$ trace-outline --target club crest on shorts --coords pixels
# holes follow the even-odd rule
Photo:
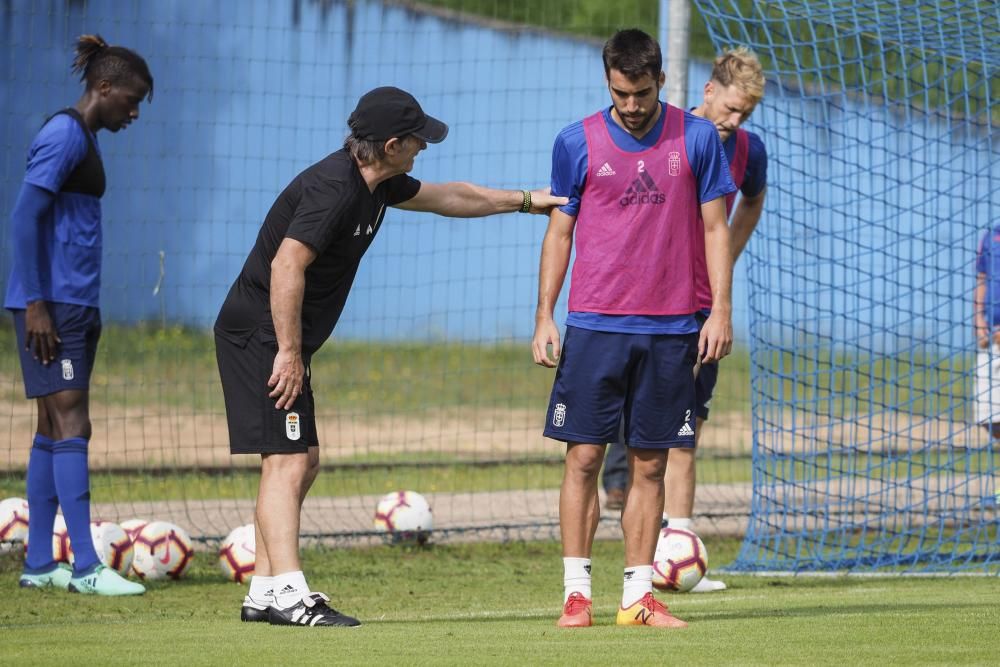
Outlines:
[[[70,381],[74,379],[74,371],[71,359],[61,359],[62,376],[63,380]]]
[[[557,403],[554,408],[552,422],[555,427],[561,427],[565,425],[566,411],[566,405],[561,403]]]
[[[289,412],[286,416],[285,421],[286,437],[290,440],[296,441],[300,439],[301,435],[300,421],[298,413],[294,412]]]

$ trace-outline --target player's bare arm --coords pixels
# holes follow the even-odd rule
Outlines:
[[[976,341],[979,348],[987,348],[990,342],[989,325],[988,326],[985,307],[987,287],[987,278],[985,273],[977,273],[977,280],[974,295],[974,316]]]
[[[525,202],[524,191],[518,190],[503,190],[488,188],[465,182],[453,182],[440,184],[423,182],[416,196],[396,206],[406,210],[436,213],[443,216],[459,218],[480,217],[495,214],[521,211]],[[566,204],[569,200],[564,197],[555,197],[550,194],[549,187],[530,191],[530,204],[528,213],[546,214],[554,207]]]
[[[576,218],[556,209],[551,210],[549,224],[543,242],[540,264],[538,302],[536,310],[536,322],[532,345],[533,358],[536,364],[553,369],[557,365],[561,352],[560,335],[553,316],[555,305],[564,282],[570,259]],[[548,351],[548,345],[552,345],[552,354],[550,358]]]
[[[316,257],[316,252],[309,246],[291,238],[284,238],[271,264],[270,303],[278,346],[278,350],[268,384],[272,390],[268,396],[276,399],[275,408],[288,410],[302,392],[303,380],[305,372],[301,347],[301,312],[304,293],[306,269]]]
[[[705,228],[705,239],[706,261],[712,293],[712,311],[701,331],[699,339],[699,357],[705,364],[717,361],[730,354],[733,339],[731,294],[733,259],[731,245],[730,230],[726,220],[725,198],[721,197],[701,205],[701,210]]]
[[[732,217],[730,228],[733,260],[734,264],[741,254],[760,219],[763,209],[766,192],[766,187],[754,197],[741,196]]]

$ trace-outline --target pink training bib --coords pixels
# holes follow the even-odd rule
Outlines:
[[[703,225],[700,220],[697,185],[687,160],[684,138],[684,111],[664,104],[665,117],[660,137],[653,147],[641,152],[625,152],[614,144],[601,112],[588,117],[583,122],[587,144],[588,169],[575,230],[576,257],[572,272],[569,311],[629,315],[682,315],[696,312],[694,248],[699,234],[704,257]]]

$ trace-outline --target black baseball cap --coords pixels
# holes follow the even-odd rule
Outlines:
[[[444,140],[448,133],[448,125],[426,114],[413,96],[405,91],[394,87],[379,87],[363,95],[348,120],[348,124],[354,136],[360,139],[382,141],[411,134],[428,143],[438,143]]]

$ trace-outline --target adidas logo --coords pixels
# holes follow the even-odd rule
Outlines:
[[[358,225],[353,235],[354,237],[360,236],[361,232],[361,230],[360,225]]]
[[[630,205],[647,204],[663,204],[666,198],[664,194],[659,190],[649,173],[644,171],[632,183],[625,192],[619,202],[621,208],[625,208]]]
[[[598,171],[596,175],[597,177],[606,176],[612,176],[616,174],[614,170],[608,162],[605,162]]]
[[[694,431],[689,424],[685,422],[676,435],[681,436],[694,436]]]
[[[297,589],[291,585],[286,585],[279,591],[278,591],[277,595],[283,595],[292,594],[298,591]]]

